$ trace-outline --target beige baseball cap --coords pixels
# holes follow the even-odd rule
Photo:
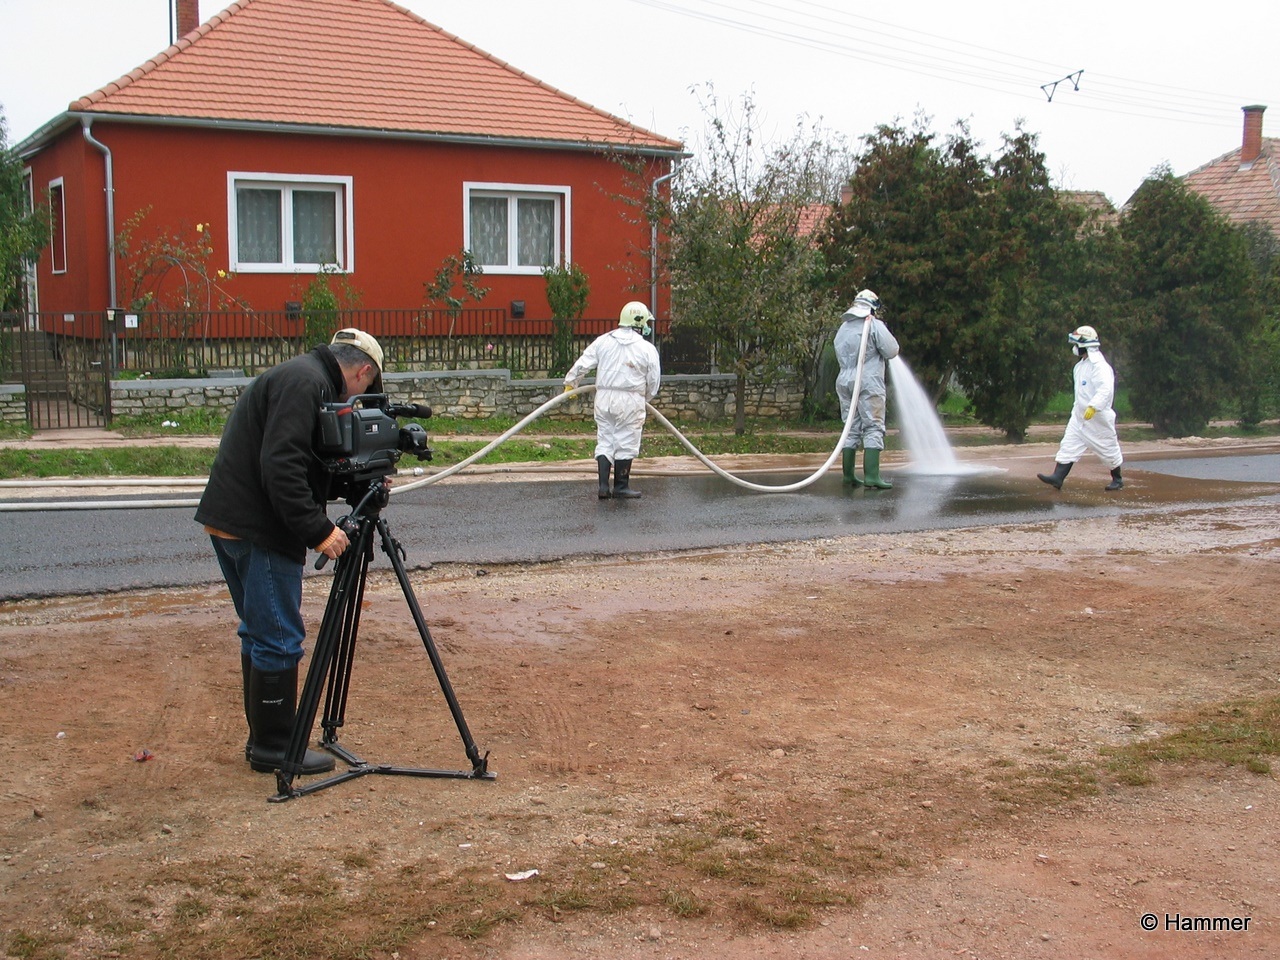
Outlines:
[[[355,347],[371,358],[381,373],[383,369],[384,353],[376,339],[367,333],[356,328],[347,328],[335,332],[330,345],[347,344]]]

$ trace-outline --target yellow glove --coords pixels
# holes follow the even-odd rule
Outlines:
[[[566,383],[564,389],[565,393],[571,392],[574,388],[573,384]]]
[[[1086,421],[1092,419],[1096,412],[1096,408],[1092,406],[1088,406],[1083,413],[1083,417]]]

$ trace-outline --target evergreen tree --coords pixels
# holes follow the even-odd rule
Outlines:
[[[574,323],[581,318],[586,309],[590,293],[589,279],[584,270],[575,262],[544,267],[542,271],[546,286],[546,295],[553,319],[552,348],[548,376],[552,378],[563,377],[576,359],[573,346],[573,333]]]
[[[1247,378],[1246,347],[1256,335],[1263,317],[1261,294],[1247,236],[1165,168],[1159,170],[1139,187],[1121,224],[1121,245],[1127,297],[1123,321],[1131,404],[1136,417],[1151,421],[1159,432],[1177,437],[1195,433],[1226,408]]]
[[[1010,440],[1021,442],[1032,419],[1064,385],[1065,334],[1084,321],[1077,318],[1088,297],[1087,274],[1089,243],[1078,236],[1085,212],[1062,202],[1052,186],[1035,135],[1019,130],[1014,137],[1006,136],[1002,155],[993,162],[990,190],[981,200],[990,217],[984,233],[973,236],[986,247],[980,254],[987,280],[980,317],[957,331],[958,377],[978,421],[1004,431]]]
[[[1246,349],[1246,367],[1239,389],[1240,421],[1242,426],[1257,426],[1262,420],[1280,415],[1280,240],[1265,222],[1253,222],[1242,226],[1252,261],[1257,271],[1263,316]]]
[[[885,302],[885,317],[917,375],[937,399],[960,368],[961,334],[983,316],[989,272],[985,252],[990,218],[982,203],[991,179],[964,125],[938,146],[923,117],[909,130],[897,125],[882,125],[868,139],[849,184],[851,196],[829,221],[822,246],[835,290],[846,305],[863,287],[875,290]]]

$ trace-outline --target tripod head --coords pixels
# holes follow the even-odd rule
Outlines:
[[[354,542],[360,530],[362,523],[376,523],[382,509],[389,503],[390,483],[385,475],[367,478],[362,486],[352,484],[348,486],[347,502],[352,508],[351,513],[338,519],[335,524]],[[315,562],[314,569],[321,570],[327,563],[329,558],[322,553]]]

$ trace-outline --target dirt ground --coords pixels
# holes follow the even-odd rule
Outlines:
[[[0,898],[5,952],[20,957],[354,957],[454,960],[980,958],[1280,957],[1280,788],[1273,773],[1211,763],[1154,765],[1147,784],[1121,778],[1101,751],[1162,736],[1198,710],[1277,693],[1280,652],[1275,616],[1280,519],[1273,505],[1250,504],[1062,522],[496,569],[442,566],[413,576],[415,590],[469,726],[496,782],[369,775],[275,804],[275,778],[248,770],[232,611],[221,586],[0,604]],[[341,743],[370,762],[453,770],[470,766],[402,596],[377,560],[364,607]],[[308,623],[318,624],[328,579],[308,579]],[[1202,917],[1236,929],[1193,929]]]

